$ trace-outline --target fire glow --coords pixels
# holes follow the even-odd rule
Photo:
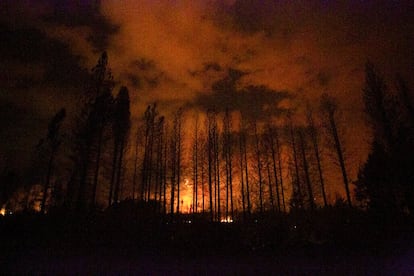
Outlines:
[[[222,223],[233,223],[233,219],[229,216],[224,218],[223,218],[219,221]]]

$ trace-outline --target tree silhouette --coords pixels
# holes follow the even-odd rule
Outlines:
[[[46,139],[42,141],[48,149],[49,155],[47,165],[46,176],[44,181],[43,194],[41,204],[41,213],[45,214],[46,208],[46,202],[49,194],[50,182],[52,175],[53,171],[54,161],[62,139],[61,135],[60,130],[62,123],[66,116],[66,111],[63,107],[61,110],[56,113],[49,123],[48,127],[48,131]]]
[[[299,172],[299,165],[297,151],[297,144],[295,136],[296,131],[293,125],[293,123],[292,114],[289,112],[287,117],[288,121],[288,128],[289,134],[290,144],[292,151],[293,162],[294,168],[294,174],[292,174],[292,195],[291,199],[292,205],[296,207],[297,208],[302,208],[303,206],[303,197]]]
[[[313,113],[309,105],[307,107],[307,115],[306,113],[307,121],[307,127],[310,137],[315,156],[318,170],[319,181],[320,183],[324,206],[325,207],[328,205],[327,200],[325,188],[325,182],[322,169],[322,165],[320,149],[319,135],[317,127],[316,128],[313,116]]]
[[[267,139],[268,147],[270,150],[270,155],[268,162],[269,171],[271,166],[273,171],[273,176],[275,184],[276,197],[278,213],[279,212],[281,211],[281,197],[279,187],[279,179],[277,167],[281,164],[277,165],[276,155],[277,149],[278,148],[275,144],[275,139],[277,135],[276,131],[274,127],[272,127],[270,123],[268,123],[267,128]],[[272,177],[269,174],[269,183],[270,197],[271,203],[273,208],[274,203],[271,182]]]
[[[226,183],[226,218],[230,217],[229,216],[229,200],[230,202],[230,215],[232,219],[234,216],[233,191],[233,161],[232,163],[233,155],[233,148],[232,125],[232,119],[228,109],[226,109],[223,119],[223,153],[225,161]]]
[[[195,119],[194,133],[193,152],[192,156],[193,166],[193,194],[192,207],[193,213],[197,213],[198,202],[199,176],[199,120],[198,115]]]
[[[81,111],[76,117],[71,139],[72,143],[72,155],[73,165],[71,177],[68,182],[66,202],[69,208],[76,207],[78,213],[82,212],[87,208],[88,194],[92,207],[95,203],[96,191],[100,169],[101,155],[104,131],[106,124],[111,113],[112,98],[111,93],[113,85],[113,80],[112,75],[108,67],[108,58],[105,51],[99,59],[97,64],[92,70],[91,81],[80,103],[81,107]],[[92,167],[95,161],[95,168]]]
[[[263,190],[262,171],[262,164],[260,146],[260,141],[257,126],[257,124],[256,119],[253,123],[255,142],[256,155],[257,167],[258,176],[259,194],[259,201],[260,213],[263,213],[264,210],[263,205]]]
[[[414,147],[412,104],[408,96],[408,87],[400,77],[397,81],[397,92],[393,93],[388,89],[383,78],[371,63],[367,63],[366,68],[365,85],[363,92],[366,116],[374,134],[370,153],[366,162],[358,174],[356,194],[359,200],[366,202],[370,208],[383,213],[392,213],[404,210],[406,206],[410,212],[414,212],[414,189],[412,184],[414,179],[413,166],[414,159],[410,153]]]
[[[98,186],[98,182],[100,173],[101,165],[101,159],[104,143],[104,136],[107,131],[112,116],[114,99],[111,93],[112,85],[103,90],[97,97],[93,108],[93,112],[91,116],[94,116],[93,121],[96,122],[97,132],[97,141],[96,150],[95,165],[95,169],[93,177],[91,203],[93,208],[96,204],[96,198]]]
[[[321,98],[320,108],[323,115],[326,120],[325,125],[328,133],[333,141],[333,146],[337,156],[341,171],[344,185],[345,189],[347,202],[350,207],[352,207],[351,197],[350,193],[348,175],[346,170],[345,161],[343,150],[343,146],[339,135],[337,123],[336,115],[338,108],[335,99],[324,93]]]
[[[121,179],[123,164],[124,154],[126,147],[130,126],[130,102],[128,89],[122,86],[115,100],[112,127],[114,145],[112,169],[109,198],[109,206],[113,203],[118,203],[119,199],[121,183]]]

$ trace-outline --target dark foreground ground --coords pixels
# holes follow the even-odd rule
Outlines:
[[[0,218],[0,274],[45,274],[49,275],[78,274],[88,275],[95,274],[185,275],[192,274],[226,275],[230,274],[245,275],[327,274],[334,275],[414,275],[414,236],[411,218],[391,218],[374,217],[364,213],[352,211],[325,210],[315,214],[299,213],[282,216],[272,215],[252,218],[248,222],[227,224],[219,223],[209,223],[205,219],[188,216],[177,217],[173,223],[168,219],[149,217],[131,217],[118,214],[96,214],[79,218],[59,216],[20,215]]]

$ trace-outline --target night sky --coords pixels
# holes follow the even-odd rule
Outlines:
[[[328,1],[278,1],[274,0],[208,1],[195,0],[187,1],[59,1],[55,0],[29,1],[0,1],[0,146],[1,166],[19,167],[27,161],[33,148],[41,137],[45,135],[48,121],[62,107],[66,107],[70,116],[75,113],[79,97],[84,93],[89,71],[96,63],[102,51],[108,51],[109,63],[118,86],[125,85],[130,88],[133,118],[139,118],[148,104],[157,102],[163,113],[168,114],[181,105],[204,110],[211,104],[219,108],[229,101],[234,103],[232,110],[242,109],[247,113],[256,110],[250,104],[252,98],[258,99],[260,105],[270,104],[267,110],[294,106],[300,109],[304,98],[316,106],[319,95],[326,92],[338,99],[346,129],[346,135],[353,179],[359,165],[365,162],[369,141],[369,132],[364,122],[362,98],[362,88],[364,84],[364,65],[368,59],[376,65],[388,81],[390,87],[394,86],[396,73],[401,74],[413,88],[414,58],[413,44],[414,24],[414,3],[410,1],[376,1],[372,0]],[[212,91],[212,85],[220,80],[234,81],[234,85],[241,89],[250,85],[263,86],[256,94],[237,93],[222,95]]]

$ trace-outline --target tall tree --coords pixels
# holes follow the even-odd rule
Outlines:
[[[102,146],[103,148],[105,129],[110,121],[112,111],[113,99],[112,92],[114,85],[113,77],[110,69],[108,66],[108,58],[106,52],[104,52],[97,64],[92,70],[93,82],[91,88],[91,94],[95,94],[95,101],[94,101],[91,114],[92,120],[95,124],[96,132],[96,146],[95,167],[93,175],[91,205],[93,208],[96,204],[96,195],[101,164]]]
[[[299,174],[299,164],[297,158],[297,148],[295,136],[295,130],[293,125],[293,121],[291,113],[288,113],[288,117],[290,140],[290,144],[291,144],[294,169],[294,175],[292,175],[292,179],[294,180],[292,190],[292,202],[295,206],[299,208],[303,207],[303,201],[302,203],[303,198],[301,188],[301,184]]]
[[[325,189],[325,183],[322,168],[321,160],[319,136],[318,129],[316,128],[313,116],[313,112],[309,105],[307,108],[307,118],[308,130],[312,144],[316,160],[318,171],[319,180],[324,204],[324,208],[325,207],[327,206],[327,199]]]
[[[110,191],[113,191],[113,197],[111,194],[109,203],[112,204],[113,202],[117,203],[120,198],[119,198],[121,183],[121,178],[123,166],[123,162],[125,150],[131,123],[130,120],[130,102],[128,89],[122,86],[115,100],[114,110],[113,121],[112,129],[114,138],[114,146],[111,183],[111,187]]]
[[[144,200],[149,201],[151,192],[151,181],[153,162],[154,139],[155,123],[158,113],[156,109],[156,104],[148,106],[144,114],[145,128],[144,156],[142,168],[141,198]]]
[[[283,179],[282,158],[281,147],[279,135],[279,133],[278,131],[274,131],[274,135],[276,144],[276,151],[278,160],[278,164],[280,181],[280,188],[283,209],[284,212],[286,212],[285,196],[284,192]]]
[[[82,106],[81,111],[76,117],[75,126],[72,134],[71,141],[73,141],[73,151],[72,158],[74,163],[73,172],[68,183],[66,203],[71,207],[75,204],[79,214],[87,207],[88,198],[94,201],[93,196],[95,177],[97,182],[97,176],[99,173],[102,138],[102,133],[101,129],[102,121],[102,103],[102,99],[107,98],[108,91],[111,91],[113,83],[112,75],[108,67],[108,58],[106,53],[104,52],[99,59],[97,64],[92,70],[92,79],[85,94],[81,99],[80,105]],[[95,168],[91,167],[95,161]],[[87,197],[92,193],[93,197]]]
[[[102,151],[104,140],[105,131],[109,124],[112,114],[113,101],[114,101],[111,91],[112,89],[112,83],[108,83],[104,90],[100,88],[102,90],[98,95],[94,104],[92,116],[96,118],[92,120],[96,122],[97,134],[96,156],[95,159],[95,166],[93,178],[93,187],[92,189],[91,204],[93,208],[96,204],[96,198],[98,186],[98,181],[100,172],[101,164],[101,159]]]
[[[389,90],[385,83],[384,79],[371,63],[366,63],[365,84],[363,91],[363,96],[366,116],[373,133],[373,139],[370,153],[366,162],[358,174],[356,194],[358,199],[367,202],[369,207],[384,214],[392,214],[397,211],[402,211],[408,208],[409,212],[414,212],[414,188],[412,184],[414,180],[413,168],[414,158],[411,153],[414,148],[414,130],[412,104],[408,96],[408,88],[402,79],[398,80],[396,94]]]
[[[240,123],[239,138],[239,151],[240,171],[240,181],[241,195],[242,205],[243,219],[246,220],[246,205],[245,200],[246,202],[245,191],[245,183],[244,178],[245,180],[244,171],[244,153],[243,142],[244,138],[242,126],[242,123]]]
[[[377,137],[379,143],[380,143],[384,146],[386,150],[393,144],[393,136],[392,125],[386,105],[387,88],[383,79],[376,70],[372,64],[368,62],[365,69],[365,86],[363,90],[363,98],[365,106],[365,111],[368,116],[368,120],[374,132],[374,137]]]
[[[346,199],[349,206],[352,207],[351,197],[350,193],[348,177],[345,164],[345,160],[343,150],[343,146],[339,136],[336,116],[338,108],[335,99],[324,93],[321,98],[321,103],[320,105],[323,116],[326,120],[325,125],[327,129],[329,134],[333,141],[334,150],[335,150],[340,167],[342,174],[346,195]]]
[[[135,138],[134,157],[133,175],[132,184],[132,200],[135,200],[136,198],[136,192],[138,173],[138,162],[139,150],[140,136],[141,132],[139,127],[136,131]]]
[[[303,166],[308,195],[310,209],[313,210],[315,207],[313,192],[310,177],[308,160],[307,159],[306,146],[304,137],[303,132],[302,130],[299,130],[299,146],[301,151]]]
[[[41,204],[41,213],[45,214],[46,208],[46,202],[49,194],[50,182],[52,176],[54,163],[55,158],[62,140],[60,129],[63,121],[66,116],[66,112],[64,108],[56,113],[49,123],[48,127],[48,131],[47,135],[46,140],[41,141],[41,144],[45,143],[48,150],[49,154],[47,165],[46,175],[44,183],[43,194]]]
[[[229,202],[230,204],[230,218],[234,216],[233,193],[233,167],[232,169],[233,163],[232,161],[233,157],[233,151],[232,146],[233,148],[232,127],[232,120],[228,108],[226,108],[225,113],[223,119],[223,124],[224,128],[223,133],[223,153],[225,160],[226,184],[226,218],[229,218]]]
[[[177,156],[176,160],[177,164],[177,213],[181,212],[180,211],[180,191],[181,173],[182,151],[183,144],[182,133],[182,119],[183,111],[181,108],[176,112],[174,120],[174,128],[176,143],[176,153],[175,153]]]
[[[248,161],[247,140],[247,136],[243,118],[240,119],[241,123],[240,129],[241,135],[240,140],[242,151],[242,155],[244,168],[242,170],[244,171],[246,190],[247,211],[247,213],[250,217],[251,211],[251,200],[250,195],[249,176]]]
[[[156,149],[155,156],[156,154],[155,163],[155,180],[154,199],[157,203],[157,206],[160,207],[162,190],[163,174],[163,159],[164,149],[163,151],[164,143],[164,117],[162,116],[157,120],[156,124],[156,128],[155,132],[156,134],[154,138],[155,140],[155,151]]]
[[[192,205],[193,213],[197,213],[198,199],[198,184],[199,175],[198,177],[199,161],[199,120],[198,115],[195,119],[194,135],[193,150],[192,160],[193,162],[193,196]]]
[[[273,175],[275,180],[275,187],[277,203],[278,210],[280,213],[281,209],[281,205],[279,189],[279,182],[277,169],[276,160],[275,139],[275,131],[273,127],[271,127],[270,122],[267,127],[268,134],[267,137],[268,142],[270,150],[273,171]],[[272,191],[271,186],[269,187],[271,194],[271,198],[272,204],[273,206],[273,195]],[[269,176],[269,184],[271,180]],[[269,162],[270,164],[270,159]]]
[[[207,139],[207,146],[208,168],[208,180],[209,198],[210,220],[214,222],[214,216],[213,195],[213,179],[215,179],[213,173],[215,174],[215,153],[214,149],[216,126],[216,116],[214,111],[210,110],[207,113],[207,130],[208,134]]]
[[[260,213],[263,213],[264,209],[263,208],[263,191],[262,168],[262,164],[260,146],[260,140],[257,127],[257,122],[255,121],[254,120],[253,124],[255,139],[256,152],[256,156],[258,175],[259,195],[259,201]]]
[[[271,209],[273,212],[275,211],[274,200],[272,182],[272,177],[271,168],[270,170],[271,164],[270,159],[268,155],[265,155],[266,160],[265,161],[267,173],[268,183],[269,198]],[[278,211],[280,212],[280,207],[279,205]],[[277,186],[276,187],[277,189]]]

